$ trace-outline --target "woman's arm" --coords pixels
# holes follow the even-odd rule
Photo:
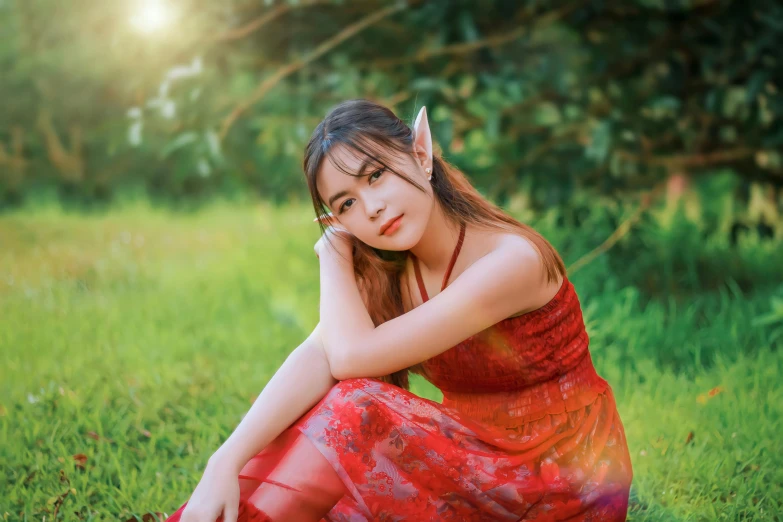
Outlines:
[[[320,339],[320,322],[307,339],[292,352],[263,389],[246,415],[231,435],[210,459],[210,464],[218,464],[238,473],[249,460],[262,450],[291,424],[321,400],[338,381],[333,376]]]
[[[320,315],[321,335],[332,373],[339,380],[387,375],[434,357],[473,335],[518,312],[536,309],[551,299],[560,288],[548,283],[543,263],[535,247],[523,238],[515,236],[473,263],[442,291],[421,305],[375,327],[361,297],[355,280],[352,260],[341,257],[335,250],[324,250],[320,256]]]

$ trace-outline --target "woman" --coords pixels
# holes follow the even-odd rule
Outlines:
[[[593,369],[579,301],[558,253],[539,233],[511,218],[483,198],[460,172],[434,153],[425,108],[421,110],[412,129],[384,107],[363,99],[338,104],[316,128],[305,150],[304,169],[315,208],[324,232],[314,249],[320,261],[320,322],[308,339],[291,354],[231,436],[212,457],[192,497],[168,520],[188,522],[251,520],[258,521],[400,521],[625,520],[632,473],[629,454],[611,388]],[[408,392],[408,370],[420,374],[444,392],[441,404]]]

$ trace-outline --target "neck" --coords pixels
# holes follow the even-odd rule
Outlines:
[[[409,249],[417,258],[420,266],[431,272],[445,272],[450,261],[459,238],[460,224],[448,221],[439,204],[435,204],[426,228],[419,242],[413,247]]]

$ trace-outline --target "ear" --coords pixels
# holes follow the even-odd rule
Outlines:
[[[415,154],[424,167],[432,166],[432,140],[427,118],[426,107],[422,106],[415,121],[413,128],[414,137],[413,142]]]

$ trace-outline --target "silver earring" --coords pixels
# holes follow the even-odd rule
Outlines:
[[[428,178],[428,180],[431,180],[432,176],[431,174],[430,174],[432,169],[428,167],[428,168],[425,169],[425,172],[429,174],[431,175]]]

